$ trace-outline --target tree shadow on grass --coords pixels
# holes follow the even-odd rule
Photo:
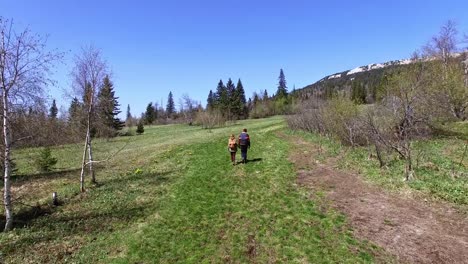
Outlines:
[[[160,184],[169,181],[170,177],[167,176],[175,172],[172,170],[156,173],[130,173],[124,174],[114,178],[109,177],[102,180],[98,180],[96,184],[97,187],[101,187],[109,184],[116,185],[131,183],[134,183],[140,181],[147,181],[152,184]]]
[[[431,127],[433,135],[439,138],[459,138],[464,140],[468,140],[468,134],[456,131],[450,130],[452,129],[447,129],[443,127]]]
[[[72,169],[66,169],[48,172],[35,173],[27,174],[16,174],[11,177],[12,181],[16,183],[22,183],[26,182],[30,180],[47,179],[54,179],[61,178],[68,175],[69,174],[82,171],[81,170],[81,168],[76,168]]]
[[[26,226],[31,221],[39,217],[52,213],[52,209],[48,206],[44,206],[36,205],[38,206],[34,206],[27,208],[29,209],[24,209],[14,215],[13,229],[14,228],[22,228]],[[0,227],[3,227],[5,224],[5,215],[0,215]]]
[[[118,205],[110,207],[108,211],[93,212],[88,214],[71,217],[61,216],[54,215],[57,207],[49,204],[30,206],[26,209],[23,209],[18,212],[14,213],[14,219],[13,228],[22,228],[35,225],[34,220],[44,217],[49,217],[53,221],[47,221],[46,226],[52,226],[61,222],[73,222],[73,219],[86,222],[88,218],[98,218],[103,219],[108,218],[120,221],[127,219],[128,220],[143,216],[142,212],[149,208],[152,204],[140,204],[136,207],[126,208],[118,208],[121,206],[130,205],[127,203],[114,203]],[[152,186],[158,186],[171,180],[167,175],[173,173],[173,171],[168,171],[161,173],[147,173],[131,174],[118,178],[108,178],[95,184],[96,188],[106,188],[118,190],[122,190],[122,188],[114,188],[125,186],[129,183],[138,183],[147,187]],[[73,199],[59,200],[59,205],[75,206],[80,207],[79,203],[86,199],[86,194],[79,199]],[[99,230],[102,226],[100,224],[110,222],[105,220],[96,222],[95,230]],[[0,214],[0,228],[5,225],[5,214]],[[86,225],[86,230],[93,229],[91,225]],[[77,197],[83,194],[78,193]]]
[[[158,212],[159,204],[156,200],[160,197],[146,193],[145,190],[155,188],[173,179],[167,176],[174,171],[169,171],[161,173],[144,173],[125,175],[118,179],[110,178],[101,183],[104,189],[97,189],[89,193],[79,194],[80,198],[67,200],[63,209],[58,210],[52,205],[40,206],[15,214],[14,228],[27,228],[27,232],[22,232],[18,239],[8,240],[2,247],[3,254],[12,255],[19,250],[25,250],[32,249],[33,254],[39,254],[49,261],[60,261],[63,253],[72,254],[64,241],[68,238],[79,236],[87,241],[113,233],[137,223],[148,221],[148,217]],[[101,200],[104,196],[93,196],[100,192],[105,194],[114,190],[120,190],[125,187],[130,183],[137,184],[142,191],[140,194],[138,189],[133,191],[133,195],[123,197],[119,199],[117,195],[109,200]],[[4,216],[0,215],[0,225],[5,225]],[[81,246],[76,247],[76,251],[88,242],[82,242]],[[47,252],[47,257],[39,252]],[[54,249],[50,252],[51,245]]]
[[[42,220],[29,226],[27,223],[33,219],[30,218],[25,221],[15,220],[14,228],[20,228],[29,227],[28,231],[24,233],[17,239],[7,241],[2,247],[3,253],[8,255],[13,254],[19,250],[26,250],[31,247],[34,254],[47,254],[47,259],[60,262],[61,255],[63,255],[63,250],[71,254],[66,246],[67,237],[81,236],[82,238],[91,237],[96,238],[110,233],[115,232],[114,228],[120,228],[125,225],[129,226],[141,219],[151,214],[151,202],[146,203],[142,203],[137,206],[122,208],[116,208],[111,210],[101,211],[97,210],[77,215],[57,215],[52,211],[44,210],[30,213],[36,218],[48,215],[47,218]],[[16,220],[23,216],[15,215]],[[3,220],[0,224],[5,225]],[[51,246],[54,250],[50,251]],[[79,250],[78,246],[75,250]]]

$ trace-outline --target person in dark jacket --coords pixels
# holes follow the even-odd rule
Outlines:
[[[242,162],[242,163],[246,163],[247,161],[247,152],[250,147],[250,138],[248,134],[247,135],[247,130],[245,127],[242,132],[239,136],[238,140],[241,152]]]

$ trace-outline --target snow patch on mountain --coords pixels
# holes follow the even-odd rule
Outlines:
[[[337,74],[329,76],[328,79],[340,78],[341,77],[341,73],[339,74]]]
[[[353,69],[349,71],[348,71],[347,75],[355,74],[356,73],[365,71],[364,67],[358,67]]]

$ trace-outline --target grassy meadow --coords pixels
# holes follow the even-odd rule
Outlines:
[[[16,203],[17,222],[14,231],[0,234],[1,253],[5,263],[54,262],[93,263],[244,263],[252,262],[327,263],[333,262],[368,263],[379,250],[367,243],[355,240],[343,216],[333,211],[321,212],[305,190],[298,186],[292,164],[288,161],[289,143],[276,136],[276,132],[286,130],[283,118],[275,117],[267,119],[243,121],[228,127],[206,130],[196,126],[176,125],[146,127],[144,135],[95,141],[95,155],[97,160],[110,160],[98,164],[97,176],[98,184],[94,186],[87,183],[87,193],[79,193],[79,171],[82,149],[82,145],[71,145],[52,148],[52,154],[58,158],[57,171],[46,174],[37,173],[31,163],[38,149],[15,150],[15,155],[18,171],[13,186]],[[227,151],[227,138],[232,133],[237,134],[246,126],[252,139],[252,147],[249,153],[249,163],[232,166]],[[47,205],[53,191],[57,191],[63,205],[54,208]]]
[[[339,168],[360,172],[370,181],[394,190],[407,189],[458,204],[467,204],[466,159],[458,169],[466,175],[454,178],[446,175],[460,157],[464,140],[457,137],[442,138],[427,142],[415,142],[417,146],[425,149],[425,155],[421,155],[416,180],[408,184],[402,182],[401,165],[398,161],[389,164],[388,168],[379,169],[375,160],[367,160],[366,149],[348,150],[332,140],[305,133],[288,131],[282,117],[241,121],[228,127],[205,130],[197,126],[175,125],[145,127],[144,135],[94,141],[96,159],[107,161],[97,164],[97,184],[92,186],[87,178],[86,193],[79,193],[79,180],[82,145],[69,145],[52,148],[52,154],[59,159],[55,172],[43,174],[37,172],[32,161],[38,154],[38,149],[15,150],[14,156],[18,169],[12,188],[14,194],[16,218],[15,230],[0,234],[0,257],[7,263],[290,263],[371,263],[377,261],[393,262],[392,258],[371,243],[355,239],[345,217],[331,209],[323,210],[320,202],[310,198],[310,191],[296,184],[296,173],[288,158],[292,144],[278,135],[292,133],[324,146],[323,159],[341,154]],[[227,149],[227,138],[232,133],[237,134],[246,126],[253,141],[249,154],[249,163],[232,166]],[[57,207],[49,206],[51,194],[56,191],[62,204]]]

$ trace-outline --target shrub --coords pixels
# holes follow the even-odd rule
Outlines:
[[[35,162],[37,167],[39,171],[43,172],[47,172],[52,171],[53,167],[55,166],[57,162],[56,158],[52,156],[51,151],[49,147],[44,147],[40,152],[38,157],[37,157]]]
[[[138,123],[136,131],[137,134],[140,135],[144,133],[144,129],[143,122],[140,120]]]

